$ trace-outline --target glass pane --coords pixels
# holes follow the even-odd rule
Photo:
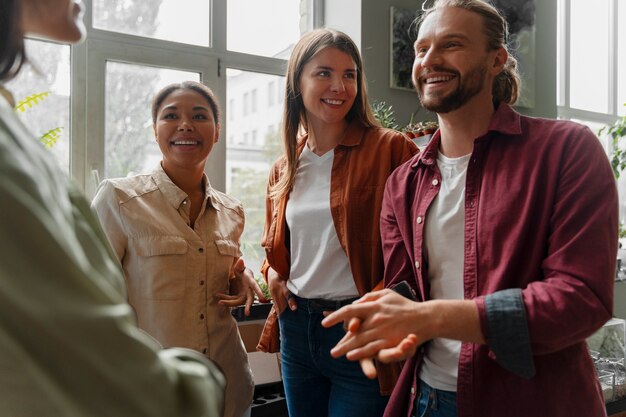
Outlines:
[[[598,0],[591,3],[586,0],[571,0],[570,52],[570,107],[603,113],[608,112],[608,78],[609,44],[608,39],[609,5],[608,0]],[[591,26],[594,30],[589,30]]]
[[[300,37],[300,0],[273,0],[269,8],[267,2],[255,0],[228,0],[227,5],[227,46],[228,50],[251,54],[271,57],[288,58],[290,50]]]
[[[155,141],[152,124],[151,107],[151,100],[158,90],[171,83],[188,80],[199,81],[200,77],[198,73],[113,62],[107,62],[106,71],[106,104],[105,127],[105,178],[122,177],[151,170],[161,159],[161,153]]]
[[[626,77],[623,75],[626,74],[626,2],[618,1],[617,4],[617,11],[619,16],[618,21],[619,29],[618,27],[619,34],[617,37],[617,45],[618,51],[617,55],[618,59],[617,75],[617,114],[624,117],[626,114]]]
[[[34,135],[47,146],[58,161],[64,171],[69,173],[70,155],[70,47],[43,41],[27,40],[26,45],[27,56],[33,64],[26,64],[17,77],[7,84],[7,88],[14,96],[16,103],[24,112],[18,110],[18,114]],[[25,102],[23,106],[19,106],[20,102]]]
[[[266,185],[271,165],[282,152],[282,141],[280,137],[283,99],[281,95],[285,77],[227,69],[227,97],[229,114],[225,117],[227,133],[226,188],[228,194],[240,200],[244,207],[246,215],[246,224],[242,241],[242,249],[246,264],[257,274],[265,254],[260,245],[264,222]]]
[[[210,46],[210,36],[211,22],[210,13],[211,0],[187,0],[182,4],[177,0],[93,0],[93,26],[97,28],[117,32],[202,46]]]

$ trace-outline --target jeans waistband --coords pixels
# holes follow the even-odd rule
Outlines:
[[[339,300],[333,300],[317,298],[305,298],[299,297],[294,294],[294,297],[297,303],[299,308],[305,308],[311,311],[333,311],[337,310],[346,305],[350,304],[354,301],[360,297],[355,297],[347,299]]]

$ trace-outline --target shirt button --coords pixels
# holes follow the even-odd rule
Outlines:
[[[411,387],[411,395],[413,395],[414,397],[415,393],[415,387]]]
[[[200,319],[203,320],[204,318],[204,314],[200,314]]]
[[[416,269],[419,269],[420,268],[420,264],[419,261],[416,261],[415,264]]]
[[[437,186],[439,183],[440,182],[436,179],[435,178],[432,182],[432,183],[433,186]]]
[[[420,224],[422,223],[423,219],[421,216],[418,216],[416,220],[417,223]]]
[[[203,253],[204,251],[205,250],[201,247],[198,249],[199,253]]]
[[[201,286],[204,285],[204,280],[201,280],[200,283]]]
[[[186,199],[185,202],[184,200],[182,204],[184,205],[188,204],[187,203]]]
[[[202,351],[203,354],[205,354],[209,351],[208,350],[207,348],[203,348]]]

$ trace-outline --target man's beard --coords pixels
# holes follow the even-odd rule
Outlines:
[[[482,90],[485,83],[485,77],[487,70],[484,65],[478,65],[467,72],[465,77],[461,78],[461,74],[456,71],[434,69],[437,71],[442,71],[455,74],[458,81],[458,85],[456,89],[447,95],[443,95],[444,93],[431,94],[426,97],[421,93],[421,87],[423,84],[419,82],[414,82],[419,99],[422,106],[427,110],[437,113],[447,113],[456,110],[461,107]]]

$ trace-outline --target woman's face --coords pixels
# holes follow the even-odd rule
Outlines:
[[[81,0],[21,0],[22,10],[22,30],[26,33],[36,34],[57,41],[73,43],[78,42],[83,39],[85,32],[85,28],[82,20],[83,10]]]
[[[334,47],[328,47],[318,52],[309,62],[304,65],[300,79],[300,89],[308,121],[312,123],[320,123],[327,124],[344,123],[345,118],[354,103],[358,91],[357,74],[356,64],[350,55]]]
[[[198,92],[188,89],[180,89],[173,92],[163,100],[158,110],[154,128],[156,139],[163,156],[163,167],[167,173],[177,169],[187,170],[192,169],[203,169],[207,159],[214,145],[219,139],[219,126],[215,121],[213,112],[206,98]]]

